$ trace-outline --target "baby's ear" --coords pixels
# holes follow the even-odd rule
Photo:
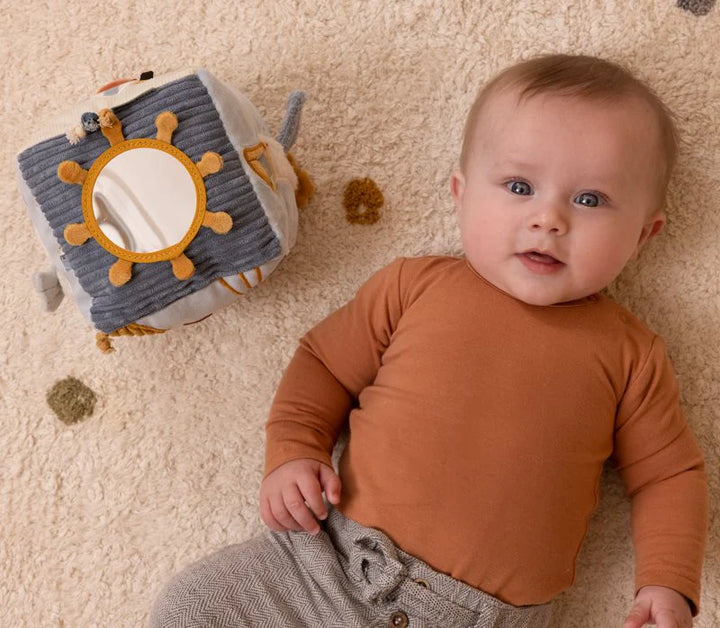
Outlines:
[[[460,170],[456,170],[450,177],[450,186],[453,199],[457,208],[459,208],[465,191],[465,178],[463,174]]]
[[[633,257],[637,256],[639,252],[646,243],[662,231],[666,222],[666,217],[662,211],[658,211],[647,220],[643,227],[640,235],[635,253]]]

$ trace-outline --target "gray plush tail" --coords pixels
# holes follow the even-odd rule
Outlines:
[[[301,111],[306,99],[306,94],[302,91],[294,91],[288,98],[286,114],[282,122],[280,131],[277,137],[278,142],[284,147],[285,152],[289,151],[295,142],[298,134],[300,123]]]

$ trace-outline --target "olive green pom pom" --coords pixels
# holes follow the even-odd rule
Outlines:
[[[76,423],[91,415],[94,409],[96,398],[95,393],[75,377],[68,377],[55,383],[46,396],[47,403],[61,421],[68,425]]]

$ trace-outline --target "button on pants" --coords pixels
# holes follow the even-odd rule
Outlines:
[[[332,508],[317,537],[303,532],[269,533],[241,544],[229,546],[192,565],[171,580],[156,601],[149,620],[152,628],[248,627],[259,628],[431,628],[545,628],[550,621],[551,605],[514,607],[448,576],[437,572],[421,561],[401,551],[380,531],[362,526]]]

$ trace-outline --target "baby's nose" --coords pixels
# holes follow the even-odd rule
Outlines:
[[[528,228],[532,231],[545,231],[556,236],[564,235],[568,232],[569,224],[567,218],[564,216],[562,211],[555,208],[546,208],[530,216],[528,220]]]

